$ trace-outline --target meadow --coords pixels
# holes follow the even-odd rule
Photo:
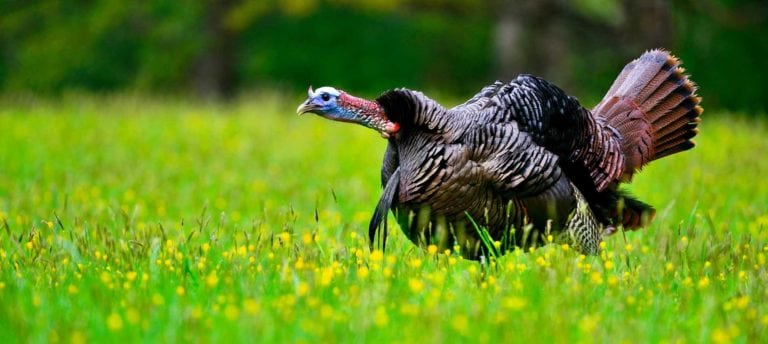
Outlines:
[[[483,267],[449,252],[415,248],[392,222],[386,252],[368,250],[367,224],[380,193],[379,170],[385,141],[368,129],[293,114],[300,99],[268,94],[251,94],[226,104],[172,98],[66,95],[56,101],[14,96],[2,98],[0,109],[0,337],[3,342],[253,342],[580,342],[699,343],[761,342],[768,338],[768,277],[766,261],[768,250],[768,121],[716,111],[705,111],[696,149],[655,162],[634,178],[629,190],[658,209],[657,219],[644,230],[617,234],[607,238],[600,256],[582,256],[567,245],[551,244],[530,252],[514,251]]]

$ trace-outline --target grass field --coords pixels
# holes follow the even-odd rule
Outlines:
[[[763,342],[768,336],[768,264],[768,122],[705,111],[698,148],[654,163],[635,178],[632,193],[658,207],[658,219],[646,230],[610,236],[600,257],[584,257],[566,246],[552,244],[531,252],[512,252],[486,269],[456,256],[417,249],[394,227],[385,253],[367,250],[366,226],[379,194],[379,168],[385,142],[371,130],[293,114],[299,100],[266,95],[225,105],[171,99],[71,96],[55,102],[6,97],[0,105],[0,337],[3,342],[241,341],[280,342],[507,342]]]

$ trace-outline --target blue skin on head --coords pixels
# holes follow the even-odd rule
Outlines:
[[[300,113],[310,112],[332,120],[348,122],[359,122],[359,117],[357,113],[338,105],[338,100],[341,92],[332,87],[322,87],[315,91],[310,88],[308,92],[308,98],[296,111]]]
[[[399,129],[399,125],[389,121],[380,106],[373,101],[363,99],[351,96],[332,87],[322,87],[315,91],[310,87],[308,91],[308,99],[296,109],[299,114],[310,112],[331,120],[361,124],[362,125],[380,132],[383,137],[388,138],[390,134],[396,133]]]

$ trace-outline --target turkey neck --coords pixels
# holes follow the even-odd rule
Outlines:
[[[382,107],[376,102],[353,96],[343,92],[339,97],[339,106],[346,110],[355,114],[355,121],[365,126],[379,131],[384,137],[388,138],[390,134],[396,133],[399,129],[399,124],[392,122],[387,115]]]
[[[353,111],[361,116],[372,117],[387,117],[382,107],[377,103],[373,101],[353,96],[343,91],[339,97],[339,105],[352,111]]]

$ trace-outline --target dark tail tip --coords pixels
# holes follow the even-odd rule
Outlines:
[[[630,196],[623,195],[623,208],[618,209],[620,216],[617,222],[622,224],[625,229],[635,230],[643,227],[649,223],[655,218],[656,210],[651,206]]]

